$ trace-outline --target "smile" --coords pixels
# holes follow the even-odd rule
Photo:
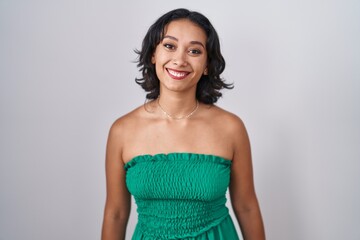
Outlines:
[[[167,71],[171,77],[177,80],[180,80],[185,78],[189,73],[190,72],[180,71],[176,71],[171,69],[167,69]]]

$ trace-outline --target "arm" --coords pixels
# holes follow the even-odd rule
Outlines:
[[[125,175],[124,164],[121,155],[121,129],[118,123],[116,121],[111,128],[109,134],[106,151],[106,159],[105,163],[106,173],[106,189],[107,191],[102,230],[102,240],[125,240],[126,229],[131,207],[131,196],[127,189],[125,181]]]
[[[229,187],[230,196],[233,209],[240,226],[244,240],[265,240],[265,232],[260,210],[254,187],[251,154],[249,139],[246,129],[242,121],[236,123],[236,134],[234,134],[234,154],[231,172],[231,181]]]

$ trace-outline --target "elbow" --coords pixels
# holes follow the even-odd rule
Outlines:
[[[115,210],[117,211],[109,210],[105,210],[104,217],[104,218],[119,221],[123,221],[128,219],[130,214],[130,209],[125,209],[121,210]]]
[[[259,205],[258,202],[255,198],[250,201],[243,201],[240,203],[234,202],[232,203],[232,207],[234,211],[234,212],[239,213],[247,213],[260,210],[259,209]]]
[[[113,206],[109,204],[108,203],[105,207],[104,216],[105,219],[108,219],[114,221],[127,221],[127,220],[129,217],[131,208],[130,205],[124,206],[123,207],[117,206]]]
[[[234,212],[239,214],[249,212],[253,209],[249,206],[240,205],[240,206],[236,204],[233,204],[232,207]]]

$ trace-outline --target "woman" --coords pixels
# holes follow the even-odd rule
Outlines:
[[[137,205],[138,221],[132,239],[224,239],[228,240],[239,239],[225,203],[225,194],[228,186],[233,209],[245,240],[255,239],[260,240],[265,239],[263,224],[253,182],[250,146],[246,130],[240,118],[214,105],[221,95],[220,89],[233,87],[219,78],[226,64],[221,54],[217,33],[207,18],[201,14],[183,9],[177,9],[167,13],[158,19],[150,28],[143,41],[142,49],[138,52],[140,69],[144,77],[135,81],[147,92],[148,102],[115,121],[110,130],[107,146],[106,163],[107,195],[102,234],[102,240],[124,239],[131,205],[131,193],[134,197]]]

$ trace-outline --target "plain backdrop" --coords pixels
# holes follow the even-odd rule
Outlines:
[[[140,75],[134,62],[137,57],[133,50],[141,47],[141,42],[149,26],[161,15],[174,8],[183,7],[202,12],[210,19],[220,35],[222,49],[227,65],[223,77],[235,84],[235,89],[225,91],[218,105],[240,116],[246,124],[251,139],[256,188],[269,240],[360,240],[360,46],[360,0],[300,0],[210,1],[206,0],[184,1],[44,0],[0,0],[0,240],[50,240],[100,239],[101,228],[105,198],[105,175],[104,162],[106,141],[109,128],[115,119],[144,103],[145,93],[133,80]],[[136,206],[133,205],[126,239],[131,238],[137,219]]]

